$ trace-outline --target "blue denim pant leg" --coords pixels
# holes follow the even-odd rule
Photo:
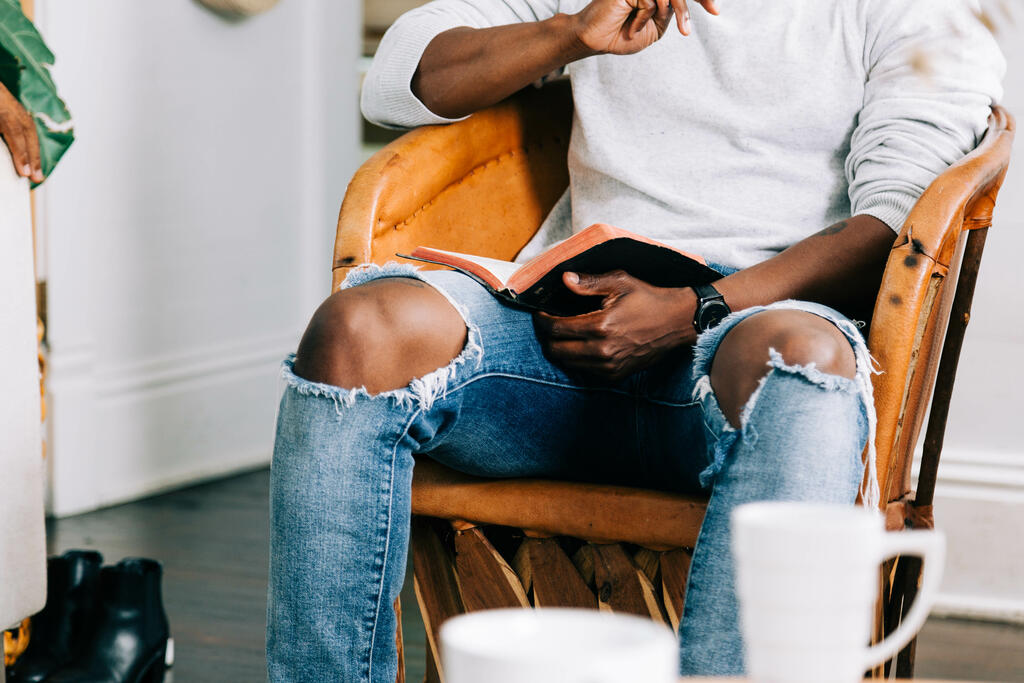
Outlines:
[[[742,430],[730,430],[709,389],[706,369],[722,335],[745,311],[701,339],[695,361],[684,352],[613,387],[568,375],[544,359],[534,334],[530,314],[502,305],[469,279],[454,273],[375,268],[354,273],[347,285],[390,274],[424,278],[447,295],[466,320],[469,331],[466,349],[451,364],[398,390],[370,397],[366,391],[312,384],[284,370],[288,383],[281,405],[272,472],[270,585],[268,611],[268,669],[272,681],[394,681],[397,664],[392,604],[403,581],[408,539],[413,454],[423,453],[460,470],[481,475],[558,477],[690,491],[713,485],[713,495],[692,566],[682,636],[683,671],[696,674],[733,673],[742,669],[729,545],[728,512],[739,502],[778,497],[809,497],[803,485],[852,501],[862,469],[857,456],[837,457],[848,441],[863,444],[863,430],[851,436],[850,414],[863,416],[855,399],[859,390],[777,361],[750,407]],[[818,460],[847,462],[828,478],[812,454],[830,454]],[[848,322],[837,321],[852,340],[860,338]]]
[[[372,396],[364,390],[316,384],[293,375],[290,361],[285,363],[286,388],[281,402],[271,476],[271,554],[267,641],[268,670],[271,681],[394,681],[397,665],[393,603],[403,583],[409,537],[413,454],[429,452],[431,457],[466,472],[487,476],[569,477],[580,471],[598,471],[604,455],[622,452],[615,435],[629,432],[607,422],[608,415],[632,415],[633,398],[624,387],[591,386],[571,378],[545,359],[534,335],[531,314],[503,305],[473,281],[455,273],[424,273],[402,268],[374,269],[350,275],[347,286],[380,276],[401,275],[426,279],[448,296],[466,320],[469,331],[466,349],[451,363],[401,389]]]
[[[704,411],[709,466],[700,476],[702,484],[711,488],[711,498],[693,557],[680,632],[682,674],[687,675],[742,675],[743,659],[731,549],[730,514],[738,504],[764,500],[820,501],[854,504],[866,470],[862,458],[866,441],[872,483],[874,478],[873,428],[874,418],[870,379],[871,363],[864,341],[854,324],[831,308],[807,302],[785,301],[766,307],[758,307],[735,313],[697,341],[693,371],[696,382],[695,395],[701,399]],[[789,365],[772,349],[766,375],[742,411],[739,429],[734,429],[726,419],[711,388],[708,374],[715,351],[727,332],[741,320],[764,309],[793,308],[812,312],[835,323],[849,339],[858,361],[855,379],[821,373],[815,368]],[[866,505],[877,504],[877,485],[864,491]]]

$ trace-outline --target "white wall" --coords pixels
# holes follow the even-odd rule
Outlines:
[[[315,304],[329,291],[332,241],[338,206],[357,159],[358,125],[356,70],[360,34],[359,3],[342,0],[283,0],[265,15],[233,21],[214,15],[192,0],[141,2],[134,0],[36,0],[39,24],[57,57],[54,75],[75,118],[77,141],[39,197],[49,301],[51,510],[63,516],[179,484],[269,462],[276,402],[278,362],[293,348]]]
[[[1024,426],[1024,279],[1021,275],[1020,256],[1024,251],[1024,135],[1017,133],[1013,162],[999,197],[980,272],[971,319],[961,357],[936,492],[935,510],[938,526],[947,532],[950,555],[938,610],[943,613],[1024,620],[1024,505],[1024,441],[1020,427]],[[1000,37],[1008,63],[1004,105],[1024,122],[1024,13],[1019,13],[1015,25],[1004,24]]]

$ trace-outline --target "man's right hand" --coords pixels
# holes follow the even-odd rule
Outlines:
[[[459,27],[440,33],[426,46],[411,83],[412,91],[431,112],[444,117],[457,118],[494,104],[533,82],[573,61],[600,54],[630,54],[641,51],[655,42],[664,34],[674,15],[682,34],[690,34],[687,0],[593,0],[575,15],[558,14],[545,20],[516,23],[480,29]],[[717,14],[716,0],[693,0],[711,14]]]
[[[686,0],[594,0],[574,16],[577,36],[580,42],[595,53],[624,55],[638,52],[648,47],[663,36],[674,14],[680,31],[684,35],[690,34],[690,18]],[[710,14],[717,15],[718,11],[714,0],[695,0]]]

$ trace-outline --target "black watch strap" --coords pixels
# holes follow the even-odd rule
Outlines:
[[[697,305],[694,318],[694,326],[697,332],[703,332],[713,327],[730,314],[731,310],[724,300],[724,296],[711,284],[704,284],[692,286],[697,296]]]

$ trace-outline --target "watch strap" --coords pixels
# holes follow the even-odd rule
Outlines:
[[[692,286],[698,299],[693,322],[695,329],[699,334],[718,324],[724,317],[731,313],[731,309],[724,300],[724,296],[711,284],[704,284]]]
[[[719,299],[725,301],[723,296],[712,284],[708,283],[706,284],[694,285],[693,287],[698,299],[698,308],[706,301],[712,299]]]

